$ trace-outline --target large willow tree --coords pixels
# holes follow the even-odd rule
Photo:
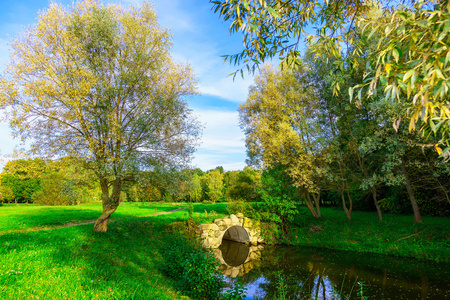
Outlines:
[[[450,0],[401,0],[397,1],[361,0],[322,0],[243,0],[239,1],[219,0],[210,0],[215,10],[223,20],[231,22],[229,31],[242,33],[244,49],[235,55],[226,55],[225,59],[234,64],[244,64],[240,71],[243,76],[243,68],[255,72],[260,64],[275,57],[280,59],[282,68],[296,69],[301,66],[301,46],[305,38],[310,44],[314,44],[316,57],[324,61],[333,61],[334,69],[332,73],[334,94],[343,93],[339,88],[345,84],[345,73],[352,68],[358,70],[358,59],[367,60],[365,80],[349,90],[351,99],[356,88],[355,96],[360,101],[364,98],[372,99],[377,93],[383,95],[388,100],[408,103],[409,109],[402,119],[409,119],[409,131],[414,130],[418,126],[425,135],[434,134],[439,142],[433,142],[435,148],[446,160],[450,160],[450,67]],[[361,39],[362,34],[368,36],[366,45]],[[310,33],[312,25],[318,28],[315,34]],[[398,128],[400,119],[393,127]]]
[[[8,67],[0,82],[0,104],[7,113],[14,132],[23,139],[30,141],[32,151],[43,156],[55,156],[72,155],[85,158],[88,166],[94,170],[99,180],[102,191],[103,212],[94,225],[95,231],[106,231],[110,216],[117,209],[122,185],[125,180],[131,179],[138,169],[164,164],[180,164],[186,162],[192,152],[199,133],[199,126],[187,107],[185,96],[195,93],[195,81],[189,65],[173,63],[170,55],[171,39],[169,32],[158,25],[156,16],[151,6],[145,2],[141,7],[126,8],[115,5],[103,5],[93,0],[84,0],[69,8],[54,4],[40,14],[37,25],[12,42],[13,53]]]
[[[247,151],[252,165],[262,167],[265,171],[280,168],[288,174],[294,185],[300,188],[304,194],[306,206],[314,217],[321,217],[319,203],[320,189],[317,183],[317,172],[315,171],[321,146],[318,138],[321,130],[316,115],[319,105],[319,101],[314,90],[301,73],[295,76],[293,72],[286,71],[282,72],[277,71],[267,65],[262,67],[261,72],[255,79],[255,84],[249,89],[249,96],[245,103],[239,107],[241,129],[245,131]],[[289,200],[281,204],[294,210],[295,205]],[[311,196],[314,198],[315,206],[314,205]]]

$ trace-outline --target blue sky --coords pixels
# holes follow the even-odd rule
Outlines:
[[[253,77],[247,74],[244,79],[236,77],[234,81],[227,75],[235,71],[237,67],[224,63],[221,55],[238,53],[242,48],[242,41],[239,35],[230,35],[228,28],[229,24],[224,22],[211,10],[212,6],[208,0],[156,0],[148,2],[153,4],[159,18],[159,23],[170,30],[173,36],[172,56],[177,61],[187,61],[191,64],[198,79],[201,95],[193,97],[189,104],[204,126],[202,139],[191,165],[207,170],[222,164],[225,170],[233,170],[244,169],[246,156],[245,151],[244,136],[239,127],[237,108],[240,103],[244,103],[248,93],[248,87],[253,83]],[[9,59],[8,41],[22,32],[28,27],[36,23],[38,11],[47,8],[50,0],[19,0],[9,1],[1,0],[0,23],[0,72],[4,71],[5,65]],[[11,137],[8,123],[0,122],[0,154],[4,157],[13,153],[19,142]],[[102,3],[119,3],[125,5],[139,5],[140,0],[106,0]],[[70,5],[73,0],[60,0],[55,2]]]

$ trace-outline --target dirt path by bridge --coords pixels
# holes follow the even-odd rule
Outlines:
[[[0,233],[0,234],[11,233],[21,233],[33,231],[44,231],[63,228],[68,227],[77,226],[96,223],[94,222],[97,220],[84,220],[86,221],[81,221],[71,222],[60,225],[49,227],[36,227],[27,229],[17,230]],[[147,215],[141,216],[130,217],[115,219],[110,220],[109,223],[114,223],[112,222],[133,218],[142,218],[155,216],[171,214],[180,211],[186,210],[188,208],[186,207],[181,207],[183,208],[178,208],[173,210],[162,212],[155,213]]]

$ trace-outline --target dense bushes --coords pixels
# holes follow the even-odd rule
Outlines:
[[[241,285],[237,285],[222,292],[224,285],[223,277],[219,272],[217,268],[218,264],[213,254],[200,247],[197,240],[190,239],[180,234],[172,234],[164,244],[160,252],[163,259],[160,269],[165,275],[175,280],[178,289],[182,291],[185,295],[195,299],[241,300],[244,289]]]
[[[85,168],[83,160],[78,159],[71,157],[64,157],[55,161],[38,159],[30,160],[32,159],[25,160],[21,159],[7,162],[0,176],[0,201],[4,202],[29,203],[33,202],[37,204],[48,205],[72,205],[92,201],[100,196],[99,186],[95,179],[95,174],[90,170]]]
[[[172,235],[161,250],[161,254],[163,258],[163,262],[160,268],[163,273],[175,280],[178,288],[186,295],[195,299],[217,299],[222,287],[222,278],[218,273],[216,268],[217,264],[213,255],[200,248],[196,243],[180,235]]]

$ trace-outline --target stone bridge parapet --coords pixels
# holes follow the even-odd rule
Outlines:
[[[211,224],[202,224],[197,227],[197,232],[203,240],[202,247],[209,248],[218,248],[221,244],[223,239],[225,239],[243,243],[249,243],[253,245],[260,243],[264,243],[264,239],[262,238],[259,223],[253,222],[250,218],[244,217],[243,213],[237,213],[221,219],[217,219]]]

